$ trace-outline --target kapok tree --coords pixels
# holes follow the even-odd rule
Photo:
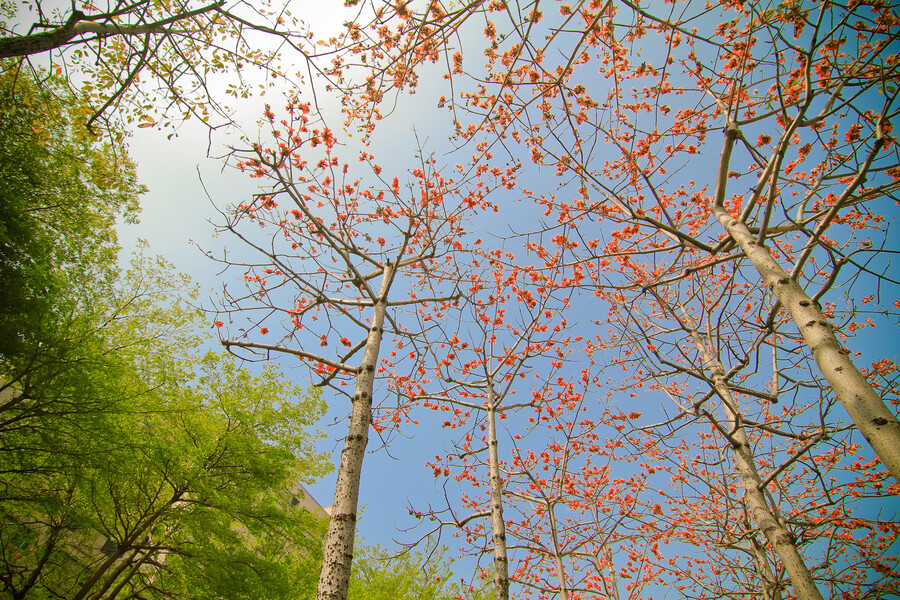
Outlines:
[[[659,544],[666,534],[653,530],[646,536],[643,521],[649,513],[639,499],[645,485],[646,471],[624,473],[632,467],[613,465],[628,459],[626,448],[619,440],[623,421],[640,416],[606,411],[597,417],[596,405],[603,401],[592,355],[581,352],[583,340],[569,325],[570,285],[584,277],[581,268],[557,269],[525,265],[515,253],[494,248],[477,253],[485,273],[472,276],[465,296],[470,315],[459,324],[440,328],[441,338],[432,337],[431,384],[440,390],[424,395],[416,382],[404,382],[400,393],[417,398],[438,413],[450,413],[442,426],[465,434],[455,441],[452,449],[427,464],[439,480],[443,478],[447,508],[410,509],[416,517],[431,523],[428,535],[443,527],[458,528],[475,555],[492,554],[495,598],[510,598],[510,584],[539,596],[575,599],[600,592],[639,598],[663,569],[642,558],[644,551],[659,553]],[[507,451],[501,445],[504,431],[508,432]],[[457,507],[448,498],[460,498]]]
[[[671,536],[705,550],[704,554],[719,557],[704,575],[704,590],[712,595],[751,594],[776,597],[787,588],[786,573],[798,598],[883,593],[899,583],[890,572],[895,515],[880,512],[870,499],[884,495],[884,474],[862,464],[856,430],[841,421],[840,409],[828,392],[828,385],[807,358],[766,346],[767,334],[756,325],[766,315],[746,313],[757,291],[739,278],[727,262],[703,279],[687,278],[664,288],[649,287],[646,293],[653,301],[613,306],[609,320],[628,349],[614,362],[637,376],[629,386],[668,398],[667,419],[655,426],[644,426],[630,438],[636,453],[646,453],[647,444],[673,449],[661,454],[653,468],[672,475],[663,522],[678,523]],[[675,580],[699,580],[699,574],[681,575],[684,557],[671,572]],[[830,555],[829,565],[819,565],[818,556]],[[871,535],[877,529],[888,535]]]
[[[547,401],[546,395],[571,351],[564,309],[569,299],[555,296],[560,287],[541,273],[517,264],[515,255],[500,248],[473,251],[472,269],[463,291],[465,299],[458,321],[442,324],[432,311],[419,310],[420,327],[428,341],[428,353],[420,357],[420,373],[429,373],[430,385],[423,385],[420,379],[397,381],[394,387],[398,394],[440,413],[449,413],[442,427],[465,434],[453,441],[453,451],[428,463],[437,478],[452,478],[460,488],[461,508],[449,501],[445,509],[411,510],[417,518],[424,518],[438,527],[451,526],[463,531],[475,554],[493,553],[494,598],[504,600],[511,597],[506,522],[503,511],[508,482],[503,473],[509,452],[500,447],[503,429],[499,421],[515,422],[511,439],[520,439],[530,426],[514,416],[528,406],[540,412]],[[438,322],[432,329],[424,326],[430,322]]]
[[[280,122],[268,107],[265,114],[272,127],[269,145],[256,144],[237,154],[239,167],[272,186],[270,190],[228,212],[222,229],[233,234],[253,257],[238,261],[229,253],[226,264],[241,271],[246,286],[241,294],[226,286],[220,311],[248,323],[232,336],[222,336],[225,347],[266,356],[281,353],[295,356],[308,365],[319,387],[327,387],[351,400],[352,407],[340,462],[317,599],[346,598],[353,550],[361,468],[377,402],[378,380],[423,379],[412,365],[418,353],[427,350],[422,329],[403,322],[402,312],[425,306],[437,307],[442,312],[453,311],[463,295],[453,255],[465,252],[465,218],[488,206],[486,186],[467,185],[439,172],[433,160],[423,155],[406,189],[401,188],[399,177],[387,180],[367,152],[358,157],[373,185],[368,185],[337,157],[334,133],[313,119],[310,105],[299,101],[290,101]],[[405,413],[395,408],[377,424],[380,431]],[[379,359],[384,340],[391,344],[390,356]],[[420,287],[435,294],[420,298]],[[399,372],[407,364],[414,372]]]
[[[887,278],[885,208],[900,188],[898,148],[891,130],[897,109],[894,100],[900,67],[888,48],[898,39],[898,14],[886,2],[767,7],[736,0],[713,9],[688,1],[656,12],[633,3],[583,2],[525,13],[494,6],[498,22],[488,26],[487,75],[470,70],[479,83],[457,105],[477,115],[471,126],[461,125],[459,130],[478,139],[501,141],[511,148],[519,143],[535,162],[555,166],[571,194],[539,198],[581,250],[573,259],[595,265],[598,280],[613,276],[612,267],[627,268],[627,261],[642,261],[656,283],[703,272],[729,261],[755,273],[755,281],[772,292],[761,297],[771,315],[761,326],[784,315],[792,321],[796,335],[766,340],[785,348],[794,339],[802,340],[833,392],[894,478],[900,481],[900,421],[843,346],[858,321],[859,305],[850,299],[833,310],[821,305],[839,290],[867,301],[866,311],[891,318],[897,307],[871,291],[894,282]],[[717,130],[724,138],[720,151],[706,153],[706,143]],[[847,327],[838,331],[838,319],[846,319]]]
[[[523,557],[517,564],[512,578],[538,598],[576,600],[595,597],[633,599],[646,597],[662,580],[663,567],[650,557],[661,557],[660,543],[668,536],[651,525],[660,513],[659,506],[644,500],[659,448],[648,447],[638,461],[623,442],[622,433],[630,421],[640,418],[640,413],[598,408],[599,379],[593,369],[582,369],[579,376],[555,380],[543,409],[532,417],[535,426],[529,438],[544,441],[541,445],[519,443],[504,470],[508,508],[510,547]]]
[[[488,76],[469,69],[478,83],[456,106],[474,112],[478,119],[459,130],[483,141],[520,142],[537,163],[554,165],[570,193],[538,198],[558,224],[569,261],[584,264],[594,285],[617,291],[603,296],[620,306],[626,325],[634,324],[626,309],[637,301],[655,301],[646,290],[666,287],[685,278],[717,280],[719,265],[730,263],[740,282],[771,292],[746,295],[750,314],[760,316],[747,325],[742,311],[711,311],[706,316],[730,329],[756,330],[758,347],[778,347],[775,392],[784,388],[796,342],[804,345],[829,389],[818,399],[819,385],[813,387],[814,402],[838,400],[896,480],[900,475],[900,422],[842,345],[864,319],[849,290],[889,318],[896,307],[868,292],[891,282],[886,276],[884,217],[878,202],[891,199],[899,187],[897,147],[891,134],[898,61],[885,51],[896,39],[897,15],[885,4],[843,7],[825,3],[810,9],[789,5],[770,10],[736,1],[715,11],[689,3],[660,16],[633,4],[586,2],[559,6],[559,15],[491,5],[500,24],[488,23]],[[726,139],[710,165],[703,163],[704,142],[718,128]],[[851,300],[838,305],[826,302],[842,288]],[[690,305],[690,298],[666,297],[670,306]],[[720,373],[713,357],[707,377]],[[715,176],[696,184],[703,170]],[[838,335],[834,330],[839,319],[847,325]],[[598,66],[610,85],[597,81]],[[651,330],[630,329],[637,338]],[[655,345],[656,338],[643,337],[643,344]],[[555,254],[540,244],[537,252]],[[885,368],[882,360],[870,372]]]
[[[730,260],[704,269],[702,277],[692,274],[690,263],[680,265],[687,272],[662,282],[641,259],[658,253],[635,243],[633,252],[617,252],[620,233],[615,232],[606,255],[597,256],[598,263],[614,264],[619,268],[609,274],[588,269],[592,289],[611,304],[610,315],[597,323],[607,330],[595,346],[611,358],[614,343],[621,350],[610,366],[620,392],[667,397],[675,402],[669,417],[657,427],[644,427],[654,446],[678,447],[686,440],[696,447],[696,457],[686,450],[679,453],[679,462],[646,467],[671,472],[680,491],[710,488],[710,493],[680,504],[665,501],[681,514],[659,516],[677,524],[681,538],[717,550],[730,566],[733,550],[750,555],[764,594],[772,595],[785,587],[781,569],[787,570],[798,597],[819,598],[822,585],[843,593],[894,583],[876,581],[889,563],[892,536],[865,536],[881,526],[892,532],[892,515],[877,515],[859,496],[880,496],[886,474],[864,466],[869,460],[858,460],[854,429],[841,422],[820,372],[781,339],[792,324],[785,315],[763,328],[770,310],[759,297],[768,291],[752,286]],[[551,264],[590,264],[573,258],[576,244],[560,234],[554,246],[534,244],[535,252]],[[709,525],[710,517],[698,514],[697,507],[707,507],[705,515],[719,514],[729,503],[747,515],[738,534]],[[825,547],[834,559],[833,568],[809,567]],[[840,510],[828,511],[834,530],[815,512],[839,499]],[[722,470],[704,467],[710,453],[717,454]],[[634,441],[636,454],[648,455],[645,437]],[[662,501],[654,497],[639,499],[646,507]],[[758,536],[757,544],[743,545],[738,541]],[[721,574],[731,570],[718,563],[712,568]],[[780,401],[783,408],[775,412],[771,407]],[[773,335],[780,346],[768,344]]]
[[[888,49],[897,39],[897,13],[886,3],[764,7],[737,1],[714,8],[686,1],[656,13],[633,3],[587,2],[559,5],[558,11],[495,1],[487,7],[487,73],[454,59],[452,74],[463,98],[450,98],[452,108],[476,114],[469,124],[460,120],[459,131],[483,144],[502,143],[515,155],[517,143],[537,163],[555,166],[567,193],[537,197],[557,223],[566,264],[579,263],[602,296],[619,307],[628,338],[656,348],[666,332],[636,324],[626,307],[658,301],[648,290],[658,289],[671,308],[693,310],[689,286],[672,287],[682,279],[717,281],[720,295],[744,294],[748,308],[721,310],[714,301],[702,306],[703,317],[726,331],[741,331],[734,344],[751,344],[732,357],[690,333],[712,329],[684,319],[677,328],[704,368],[697,372],[709,386],[706,393],[770,398],[806,388],[792,380],[789,366],[804,363],[796,357],[797,344],[805,348],[818,373],[802,379],[813,384],[801,402],[810,409],[839,401],[896,481],[900,476],[900,423],[882,396],[894,393],[890,385],[876,389],[873,378],[894,368],[889,360],[877,360],[869,370],[858,370],[843,343],[869,319],[890,323],[897,306],[873,291],[894,283],[887,277],[885,201],[893,200],[900,185],[897,145],[891,131],[899,65]],[[775,348],[772,387],[755,381],[736,392],[728,381],[746,355],[753,360],[764,347]],[[881,484],[882,475],[865,461],[859,465],[867,494]],[[771,463],[778,466],[809,455],[806,438]],[[810,421],[786,414],[779,431],[802,430]],[[724,143],[707,155],[706,144],[714,131],[722,131]],[[739,451],[742,444],[727,427],[718,439]],[[843,424],[833,421],[819,425],[821,431],[842,430]],[[718,267],[728,264],[735,275],[722,281]],[[556,257],[556,250],[536,243],[536,252]],[[471,90],[457,84],[468,73],[474,83]],[[738,424],[743,409],[732,401]]]

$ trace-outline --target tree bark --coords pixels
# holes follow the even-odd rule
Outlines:
[[[217,9],[225,3],[221,0],[217,0],[209,5],[193,10],[175,14],[153,23],[135,24],[120,24],[109,22],[100,23],[95,21],[108,17],[104,15],[89,15],[77,10],[73,11],[66,23],[49,31],[30,35],[4,37],[0,39],[0,58],[21,57],[48,51],[63,46],[76,37],[87,34],[93,34],[99,37],[118,35],[171,34],[180,32],[168,28],[167,25]]]
[[[776,579],[775,574],[772,570],[765,548],[759,541],[756,535],[754,534],[750,536],[750,542],[754,561],[761,580],[760,585],[765,600],[782,600],[781,587],[780,582]],[[748,518],[747,525],[750,525]]]
[[[900,421],[850,359],[842,347],[817,303],[813,302],[803,289],[775,260],[766,246],[758,244],[745,224],[731,216],[722,205],[712,208],[715,216],[759,272],[764,281],[791,315],[822,373],[858,428],[896,480],[900,483]]]
[[[84,600],[96,584],[109,570],[113,565],[123,557],[125,553],[131,549],[134,543],[170,509],[184,494],[184,490],[176,490],[171,498],[166,504],[155,511],[146,518],[123,542],[94,572],[92,576],[83,584],[71,600]]]
[[[347,600],[354,546],[361,470],[367,444],[372,415],[372,397],[387,304],[387,296],[393,277],[394,269],[392,263],[385,263],[379,295],[374,307],[371,326],[369,332],[354,395],[349,430],[341,456],[330,521],[324,544],[324,556],[316,596],[316,600]]]
[[[737,403],[726,380],[723,365],[712,353],[697,329],[692,319],[682,307],[683,318],[678,320],[690,335],[711,377],[714,388],[721,400],[727,417],[725,435],[733,450],[733,455],[744,489],[744,498],[753,520],[781,560],[794,588],[795,595],[802,600],[824,600],[796,546],[794,537],[781,521],[774,515],[768,504],[762,480],[757,471],[751,443],[745,429],[741,423],[741,414]]]
[[[126,576],[122,578],[108,596],[103,596],[104,600],[116,600],[119,594],[123,589],[139,571],[144,564],[152,557],[154,556],[158,548],[154,547],[146,550],[140,560],[134,563]]]
[[[565,567],[561,553],[555,513],[555,504],[548,503],[547,508],[549,521],[550,521],[554,555],[553,555],[555,570],[556,570],[559,600],[569,600],[568,590],[565,571]]]
[[[21,57],[48,51],[63,46],[76,37],[91,33],[101,37],[112,35],[135,35],[147,33],[164,33],[165,29],[155,25],[119,25],[95,23],[90,21],[86,21],[86,15],[80,11],[75,10],[66,23],[50,31],[30,35],[5,37],[0,39],[0,58]]]
[[[502,500],[503,490],[500,476],[498,442],[496,429],[497,409],[492,381],[489,374],[487,382],[488,390],[488,405],[487,409],[490,493],[492,534],[493,534],[495,600],[508,600],[510,583],[508,569],[508,555],[506,541],[506,533]]]
[[[109,575],[101,587],[92,594],[91,600],[98,600],[102,598],[106,600],[112,600],[116,595],[112,593],[109,597],[105,597],[106,593],[124,571],[127,569],[131,572],[142,564],[146,558],[147,554],[137,562],[136,559],[140,551],[137,549],[132,549],[131,554],[127,559],[122,560],[118,566]]]

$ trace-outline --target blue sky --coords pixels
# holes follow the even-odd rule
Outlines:
[[[130,144],[132,157],[138,165],[139,179],[150,189],[143,199],[143,209],[139,225],[120,226],[120,239],[126,254],[139,238],[148,240],[151,251],[162,255],[201,286],[201,301],[215,294],[225,284],[240,284],[237,270],[219,276],[220,266],[203,255],[200,248],[219,254],[224,246],[237,255],[244,251],[233,239],[213,238],[213,223],[222,221],[216,209],[245,202],[258,190],[259,181],[225,166],[222,160],[207,157],[208,130],[198,122],[187,122],[178,131],[177,137],[167,140],[163,132],[150,128],[135,130]],[[396,527],[402,520],[408,522],[406,507],[409,500],[429,498],[439,493],[435,479],[423,463],[444,449],[434,446],[434,425],[442,421],[441,414],[422,414],[422,426],[409,428],[392,441],[389,449],[379,449],[378,436],[371,436],[364,468],[360,502],[364,507],[358,531],[368,542],[389,545],[397,533]],[[403,96],[397,110],[382,123],[381,130],[390,132],[373,152],[387,173],[405,173],[415,157],[409,143],[416,133],[431,148],[445,147],[449,129],[447,120],[430,118],[436,100],[424,91],[414,96]],[[330,412],[321,422],[328,437],[319,447],[337,457],[343,444],[340,440],[345,434],[344,418],[350,407],[345,398],[332,398]],[[265,102],[271,102],[275,111],[285,103],[279,98],[252,98],[241,105],[240,116],[250,136],[256,133],[255,121],[261,116]],[[334,472],[308,488],[323,506],[331,505],[335,478]],[[287,356],[279,361],[287,376],[300,383],[310,382],[308,371]],[[214,132],[210,155],[223,154],[225,145],[241,145],[238,134],[225,135]],[[352,159],[353,148],[347,148],[346,158]]]

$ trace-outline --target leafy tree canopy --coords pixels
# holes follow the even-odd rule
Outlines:
[[[84,124],[91,130],[106,130],[123,120],[145,128],[160,123],[168,125],[192,118],[219,124],[230,122],[232,110],[222,98],[242,99],[287,80],[297,84],[317,70],[312,60],[317,47],[307,26],[290,15],[288,3],[264,1],[227,3],[220,0],[162,2],[155,0],[82,2],[59,6],[40,0],[30,0],[15,8],[11,2],[3,10],[9,25],[0,27],[0,69],[19,74],[48,66],[90,107]],[[216,74],[231,74],[229,81],[216,81]],[[258,77],[245,77],[248,70],[256,70]]]
[[[35,344],[46,343],[77,302],[89,305],[114,276],[118,247],[115,225],[119,216],[132,221],[139,211],[138,198],[144,190],[137,182],[134,167],[120,144],[93,139],[84,128],[87,109],[52,78],[39,85],[23,77],[8,72],[0,74],[0,205],[0,277],[5,282],[0,291],[0,360],[26,357]]]
[[[8,78],[0,77],[4,105],[0,165],[2,256],[2,354],[0,358],[0,588],[10,598],[294,598],[314,586],[321,550],[322,518],[290,506],[300,480],[309,481],[328,470],[324,454],[316,452],[310,428],[325,410],[316,392],[306,392],[269,365],[252,374],[229,356],[210,353],[194,286],[164,261],[138,254],[124,273],[119,269],[116,218],[136,214],[140,189],[124,148],[90,138],[78,104],[30,82],[19,82],[13,95]]]
[[[42,593],[82,599],[117,589],[153,597],[240,598],[287,598],[314,585],[323,524],[313,515],[289,506],[298,480],[309,481],[327,470],[325,456],[313,450],[314,437],[307,431],[325,410],[317,394],[305,392],[269,365],[255,375],[238,366],[233,358],[204,352],[204,337],[196,334],[200,316],[174,294],[171,266],[140,260],[113,287],[114,297],[72,326],[85,335],[71,340],[63,357],[29,373],[27,391],[8,385],[9,401],[0,405],[4,428],[0,443],[2,580],[14,597],[41,597]],[[90,335],[83,331],[103,307],[108,319]]]
[[[431,552],[425,549],[397,554],[379,545],[361,547],[354,560],[348,596],[349,600],[448,600],[458,598],[470,600],[480,600],[492,597],[492,589],[475,589],[454,577],[453,560],[446,557],[446,548],[439,548]]]

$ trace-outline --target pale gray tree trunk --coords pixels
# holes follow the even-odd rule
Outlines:
[[[612,550],[608,547],[604,547],[602,550],[608,563],[606,566],[607,575],[603,575],[604,571],[604,566],[601,562],[599,556],[599,552],[591,557],[591,561],[595,570],[600,576],[600,580],[603,586],[603,595],[599,597],[605,600],[620,600],[618,588],[618,576],[614,566]]]
[[[499,454],[496,428],[497,412],[496,400],[490,374],[487,379],[488,393],[488,404],[487,409],[488,431],[489,470],[492,535],[493,533],[495,600],[509,600],[509,580],[505,522],[503,516],[503,492],[499,466]]]
[[[783,523],[772,511],[766,498],[763,481],[756,468],[752,446],[746,430],[741,424],[741,415],[739,407],[727,382],[723,365],[713,354],[698,330],[692,319],[682,305],[682,316],[679,320],[690,335],[710,375],[715,390],[722,402],[726,417],[724,424],[714,423],[732,447],[734,460],[742,482],[745,502],[754,522],[781,560],[794,588],[795,595],[802,600],[824,600],[810,572],[798,550],[793,536]],[[707,414],[709,418],[714,419],[713,415]]]
[[[387,305],[387,293],[393,278],[393,265],[386,263],[383,271],[380,292],[375,303],[366,345],[356,385],[348,433],[341,456],[330,521],[324,543],[324,555],[316,596],[316,600],[347,600],[353,555],[361,472],[372,418],[372,397]]]
[[[850,359],[843,349],[821,309],[775,260],[766,246],[757,243],[755,238],[744,223],[730,215],[723,205],[714,206],[713,212],[720,223],[760,273],[764,281],[791,315],[822,373],[828,381],[836,396],[846,409],[854,423],[896,480],[900,483],[900,421]]]
[[[560,546],[555,513],[555,504],[553,505],[548,505],[548,516],[551,527],[551,531],[554,553],[554,563],[556,571],[559,597],[559,600],[569,600],[564,563]]]
[[[620,596],[618,588],[618,575],[614,566],[612,549],[608,547],[605,550],[608,563],[609,578],[612,583],[612,593],[610,596],[610,600],[620,600]],[[604,589],[606,589],[606,584],[604,578]]]
[[[755,563],[761,578],[760,585],[763,592],[763,598],[766,600],[782,600],[781,586],[772,570],[769,559],[764,546],[760,543],[755,534],[750,536],[750,542]]]

